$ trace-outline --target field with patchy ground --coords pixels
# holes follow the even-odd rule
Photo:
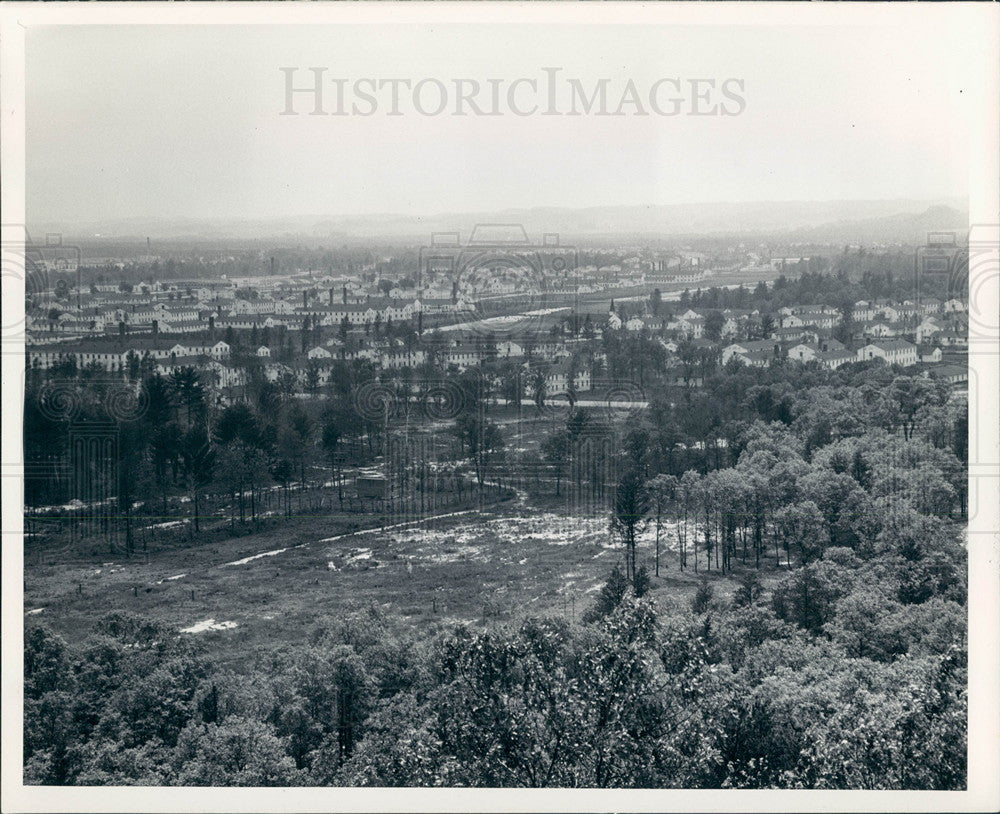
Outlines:
[[[149,555],[111,561],[65,554],[28,558],[25,582],[25,612],[72,640],[90,632],[98,619],[110,610],[132,610],[188,636],[212,637],[217,659],[233,666],[266,648],[302,642],[311,630],[349,611],[373,605],[422,629],[458,621],[493,624],[535,614],[549,613],[579,617],[623,553],[609,538],[607,517],[577,518],[532,504],[523,496],[488,507],[454,512],[412,523],[355,530],[364,521],[378,523],[378,518],[340,515],[302,517],[244,536],[176,546]],[[701,576],[679,571],[669,528],[664,531],[660,578],[653,579],[652,596],[684,597],[693,593]],[[650,527],[643,538],[640,558],[652,568],[654,532]],[[726,592],[731,579],[724,577],[716,592]]]

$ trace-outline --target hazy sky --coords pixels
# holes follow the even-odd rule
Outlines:
[[[589,206],[729,201],[964,197],[968,186],[968,95],[961,50],[932,26],[883,28],[499,26],[270,27],[48,27],[29,29],[27,44],[27,179],[29,220],[74,222],[126,217],[226,217],[389,212],[416,214],[538,206]],[[589,92],[598,78],[609,77],[609,108],[615,108],[629,78],[643,99],[657,78],[741,78],[746,109],[737,116],[635,116],[568,116],[420,116],[403,90],[404,116],[388,116],[388,90],[377,93],[380,108],[374,116],[285,116],[284,67],[298,67],[297,81],[311,83],[310,66],[328,67],[325,106],[334,107],[334,77],[347,79],[347,106],[356,78],[441,79],[449,88],[455,78],[544,81],[543,67],[559,67],[560,94],[567,78],[577,78]],[[545,103],[544,86],[534,96],[522,85],[518,104]],[[434,85],[425,88],[424,104],[434,107]],[[298,110],[312,110],[310,101],[298,96]]]

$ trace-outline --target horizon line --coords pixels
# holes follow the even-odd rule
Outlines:
[[[812,204],[893,203],[932,204],[945,201],[969,203],[967,194],[945,194],[929,197],[759,199],[749,200],[704,200],[666,203],[598,204],[584,206],[548,205],[522,205],[459,211],[451,210],[428,213],[409,213],[397,211],[371,211],[344,213],[314,212],[198,215],[174,214],[118,215],[98,217],[89,220],[83,218],[27,217],[27,224],[57,224],[76,225],[105,223],[110,224],[136,223],[141,221],[162,222],[176,221],[207,222],[224,220],[253,222],[271,220],[317,218],[326,219],[369,218],[425,220],[490,213],[559,211],[572,212],[584,212],[596,210],[652,209],[663,208],[709,206],[807,205]]]

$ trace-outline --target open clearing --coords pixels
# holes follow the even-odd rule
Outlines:
[[[523,498],[484,509],[448,513],[440,517],[379,529],[344,530],[359,518],[304,516],[250,535],[173,548],[111,562],[67,555],[27,558],[24,611],[44,609],[44,623],[71,639],[86,635],[101,616],[111,610],[134,610],[179,632],[213,638],[218,659],[238,664],[275,645],[303,641],[311,630],[356,609],[374,604],[420,628],[460,621],[490,622],[515,620],[526,613],[554,613],[580,616],[622,553],[610,543],[606,517],[578,518],[523,504]],[[682,598],[693,591],[699,576],[678,570],[676,556],[664,546],[660,579],[654,579],[653,596]],[[653,531],[648,529],[642,540],[641,558],[652,569]]]

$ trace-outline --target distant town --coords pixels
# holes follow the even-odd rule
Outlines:
[[[753,251],[728,252],[721,258],[691,251],[610,253],[612,262],[568,266],[514,246],[479,251],[468,266],[435,268],[435,257],[408,271],[392,257],[351,265],[350,270],[276,269],[273,257],[264,274],[156,280],[160,258],[45,261],[41,272],[59,283],[35,293],[27,308],[26,368],[70,375],[111,372],[137,384],[153,372],[166,377],[185,367],[196,367],[221,404],[257,377],[282,386],[288,393],[316,394],[329,385],[343,363],[365,364],[374,376],[398,376],[402,370],[462,371],[473,367],[502,379],[515,364],[525,391],[509,398],[530,397],[544,380],[544,397],[555,398],[591,391],[608,371],[604,332],[640,335],[655,345],[660,365],[679,382],[691,353],[718,363],[765,367],[784,360],[828,368],[875,359],[960,383],[966,381],[967,307],[962,295],[878,297],[841,302],[794,302],[769,310],[760,300],[761,291],[830,267],[830,257],[763,256]]]

